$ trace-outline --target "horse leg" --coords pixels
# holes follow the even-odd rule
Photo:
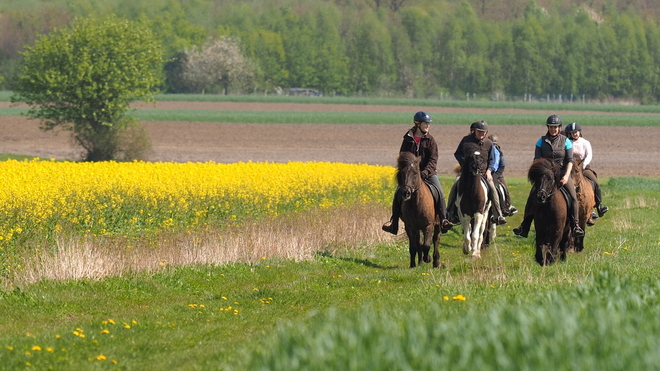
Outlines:
[[[466,256],[472,251],[471,240],[471,220],[470,216],[465,215],[461,215],[461,220],[463,232],[463,252]]]
[[[477,214],[474,219],[474,223],[472,233],[472,258],[481,258],[481,247],[483,240],[483,236],[487,217],[487,214]]]
[[[434,252],[433,253],[433,267],[435,268],[439,268],[440,266],[440,256],[438,246],[439,242],[439,238],[441,230],[440,225],[436,225],[434,228],[433,237]]]
[[[431,258],[429,254],[430,250],[430,246],[433,234],[433,230],[434,226],[433,224],[426,227],[423,233],[423,238],[424,240],[422,245],[421,248],[423,256],[420,256],[420,263],[421,263],[422,258],[425,263],[427,263],[431,262]]]
[[[406,225],[406,231],[409,241],[410,266],[410,268],[416,267],[416,260],[415,260],[417,253],[419,241],[419,232],[414,231]]]

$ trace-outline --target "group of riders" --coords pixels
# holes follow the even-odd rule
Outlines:
[[[572,199],[571,205],[572,209],[569,216],[574,236],[579,237],[584,236],[584,231],[578,224],[578,205],[576,191],[571,176],[574,160],[580,160],[584,176],[589,180],[594,189],[596,210],[592,212],[588,224],[591,225],[608,211],[608,207],[602,203],[602,197],[596,174],[590,167],[593,154],[590,142],[583,138],[580,124],[573,122],[562,131],[562,119],[556,115],[550,115],[546,121],[547,133],[536,141],[534,159],[545,158],[555,161],[561,168],[562,177],[560,181]],[[518,211],[511,203],[507,185],[503,174],[505,167],[504,155],[498,142],[498,138],[495,134],[488,135],[488,124],[482,120],[471,124],[469,134],[463,137],[453,155],[461,166],[465,158],[464,147],[467,143],[472,143],[479,147],[479,154],[483,159],[483,169],[480,169],[488,185],[490,197],[493,203],[493,216],[491,221],[499,225],[507,224],[506,217],[514,214]],[[436,170],[438,159],[438,144],[428,130],[432,121],[430,114],[420,110],[413,116],[414,126],[404,134],[400,152],[411,152],[420,158],[420,169],[423,180],[437,189],[440,193],[436,204],[436,214],[440,216],[442,233],[447,233],[459,220],[458,211],[455,204],[459,174],[452,186],[447,205]],[[382,230],[397,235],[401,208],[401,198],[397,188],[392,205],[392,215],[389,221],[382,226]],[[513,230],[516,236],[527,237],[533,218],[533,210],[529,210],[531,203],[527,202],[522,224]],[[498,188],[504,190],[502,201]]]

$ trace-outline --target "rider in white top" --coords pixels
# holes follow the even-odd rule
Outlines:
[[[608,210],[608,207],[602,203],[602,199],[601,190],[597,179],[597,175],[590,165],[593,157],[593,153],[591,143],[582,136],[582,129],[579,123],[574,122],[566,126],[565,130],[566,136],[572,141],[573,147],[573,153],[574,159],[578,159],[582,160],[583,175],[593,184],[595,196],[595,206],[598,213],[598,217],[602,217]],[[596,219],[598,218],[592,213],[592,219]],[[593,220],[589,221],[593,224]]]

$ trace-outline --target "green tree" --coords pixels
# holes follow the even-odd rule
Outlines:
[[[85,161],[101,161],[115,159],[122,151],[122,134],[132,122],[124,117],[132,102],[137,99],[152,101],[152,96],[162,81],[163,55],[160,45],[149,29],[138,24],[112,16],[104,19],[75,20],[70,26],[39,37],[33,46],[27,47],[24,56],[22,71],[14,88],[13,102],[25,101],[30,107],[27,116],[41,120],[42,129],[49,130],[59,127],[72,132],[74,140],[85,149]]]

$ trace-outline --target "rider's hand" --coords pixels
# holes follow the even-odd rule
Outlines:
[[[493,180],[492,175],[490,170],[489,168],[486,172],[486,178],[488,182],[492,182]]]
[[[560,183],[563,185],[567,184],[570,174],[568,174],[564,175],[560,180]]]

